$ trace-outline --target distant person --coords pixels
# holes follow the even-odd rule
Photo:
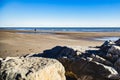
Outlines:
[[[35,27],[34,31],[36,32],[37,31]]]

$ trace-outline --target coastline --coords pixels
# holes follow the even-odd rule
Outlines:
[[[84,47],[87,48],[90,46],[93,46],[94,47],[102,44],[104,41],[101,41],[91,40],[91,38],[101,37],[112,36],[118,36],[119,38],[120,34],[119,32],[54,32],[54,34],[30,34],[24,33],[26,34],[22,33],[24,34],[18,34],[19,32],[23,33],[21,32],[34,32],[32,31],[26,31],[10,30],[0,30],[0,57],[4,57],[2,58],[9,56],[20,56],[33,53],[42,53],[44,50],[54,48],[52,47],[59,46],[76,46],[84,48]]]

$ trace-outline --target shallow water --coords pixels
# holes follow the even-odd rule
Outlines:
[[[98,38],[94,38],[94,40],[105,41],[110,40],[115,41],[119,39],[120,37],[102,37]]]
[[[16,32],[19,34],[53,34],[53,32]]]

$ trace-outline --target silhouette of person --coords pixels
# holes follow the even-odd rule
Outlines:
[[[35,27],[34,31],[36,32],[37,31]]]

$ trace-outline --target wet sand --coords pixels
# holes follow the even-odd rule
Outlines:
[[[12,31],[8,30],[0,30],[0,57],[4,57],[2,58],[9,56],[20,56],[33,53],[41,53],[44,51],[42,50],[50,49],[56,46],[73,46],[71,47],[77,46],[86,47],[86,48],[90,46],[98,46],[102,44],[104,42],[102,41],[97,41],[91,39],[97,37],[116,36],[120,36],[120,33],[118,32],[56,32],[53,34],[38,34],[40,33],[32,34],[25,34],[22,32],[33,32],[31,31],[21,31],[13,30],[15,31],[11,30]]]

